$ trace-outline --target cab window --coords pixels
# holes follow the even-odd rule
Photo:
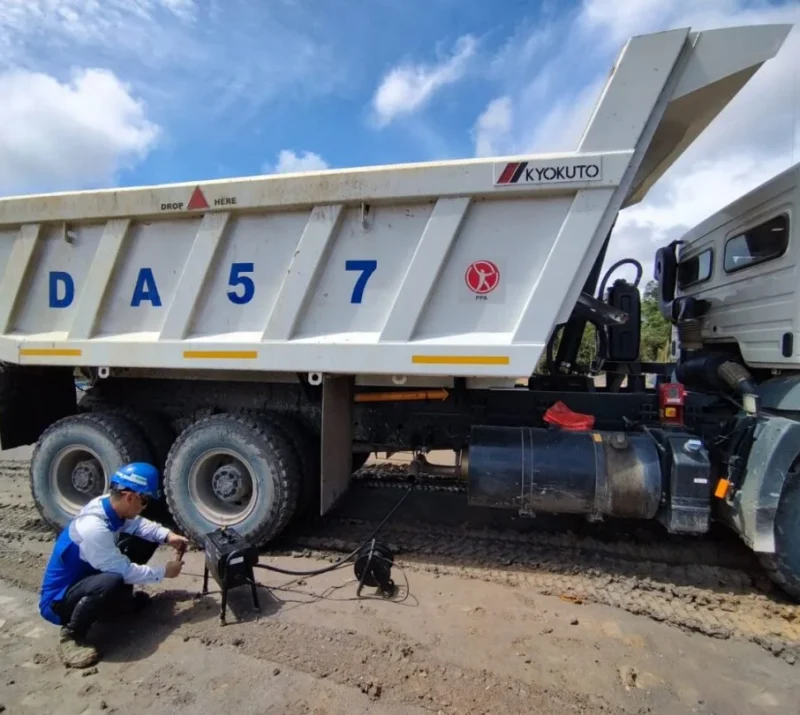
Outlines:
[[[787,215],[782,214],[751,228],[746,231],[731,238],[726,242],[724,256],[724,269],[727,274],[775,259],[783,255],[788,247],[789,237],[789,220]]]
[[[679,288],[683,290],[689,287],[708,280],[712,274],[713,260],[713,250],[708,248],[698,254],[680,262],[678,266],[678,275],[677,280]]]

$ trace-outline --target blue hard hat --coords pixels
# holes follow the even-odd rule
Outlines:
[[[125,465],[119,468],[110,480],[111,487],[133,491],[155,499],[159,499],[159,470],[149,463],[137,462]]]

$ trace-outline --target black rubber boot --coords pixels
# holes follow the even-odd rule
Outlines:
[[[65,666],[72,668],[85,668],[95,664],[99,657],[98,653],[95,647],[86,642],[86,635],[94,619],[96,606],[90,597],[84,597],[78,603],[73,611],[69,624],[61,628],[59,642],[59,655]]]
[[[125,585],[124,590],[124,597],[119,601],[114,603],[113,608],[106,611],[98,620],[103,623],[109,623],[122,621],[138,614],[150,606],[151,600],[151,596],[147,593],[143,591],[134,592],[132,585]]]

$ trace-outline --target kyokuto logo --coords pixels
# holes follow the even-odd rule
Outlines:
[[[517,162],[495,165],[495,184],[502,186],[526,184],[544,184],[595,181],[602,179],[602,167],[599,162],[574,160],[553,164],[542,165],[531,162]]]
[[[493,261],[483,260],[478,260],[471,263],[468,267],[465,274],[465,281],[468,287],[471,291],[479,296],[487,295],[496,289],[500,280],[500,274],[498,266]]]

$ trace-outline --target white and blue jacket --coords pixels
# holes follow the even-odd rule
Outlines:
[[[119,573],[127,584],[158,583],[164,578],[165,567],[134,564],[119,551],[118,544],[119,535],[123,533],[136,535],[151,542],[165,543],[170,530],[140,516],[130,519],[121,519],[113,509],[108,496],[101,496],[94,499],[84,506],[79,513],[59,535],[44,574],[40,595],[39,610],[43,618],[57,625],[61,625],[60,617],[52,611],[52,602],[61,600],[71,586],[87,576],[100,572]]]

